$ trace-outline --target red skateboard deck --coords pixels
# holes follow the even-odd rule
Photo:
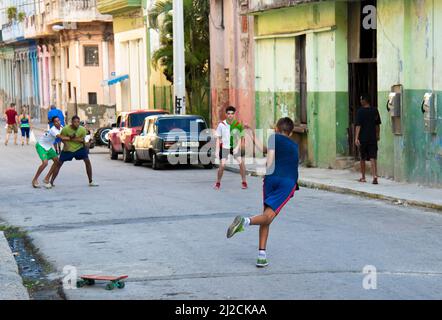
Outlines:
[[[94,285],[96,280],[99,281],[108,281],[108,283],[105,288],[108,290],[113,290],[114,288],[123,289],[125,286],[124,278],[125,279],[129,277],[126,275],[117,276],[95,275],[83,275],[79,277],[82,279],[77,281],[77,287],[80,288],[86,286],[84,285],[90,286]]]
[[[112,281],[116,281],[128,278],[128,276],[127,275],[115,276],[96,275],[95,275],[83,275],[79,278],[93,280]]]

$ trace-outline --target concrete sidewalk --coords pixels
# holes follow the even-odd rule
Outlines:
[[[348,170],[324,169],[299,167],[299,186],[304,187],[313,188],[340,193],[357,195],[370,198],[391,201],[397,204],[409,205],[423,207],[442,211],[442,189],[426,187],[415,184],[395,182],[389,179],[379,178],[379,184],[375,185],[371,184],[371,176],[367,175],[367,183],[362,183],[357,180],[360,178],[360,173]],[[260,176],[265,174],[265,158],[246,158],[247,175]],[[236,163],[229,162],[225,169],[235,172],[239,172],[239,167]]]
[[[23,284],[22,279],[18,272],[18,268],[15,260],[3,232],[0,232],[0,300],[29,300],[29,295],[26,289]]]

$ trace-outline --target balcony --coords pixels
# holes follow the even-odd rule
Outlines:
[[[25,38],[30,39],[52,35],[54,34],[54,32],[50,26],[46,24],[45,19],[45,13],[41,13],[43,14],[38,14],[32,15],[26,18],[24,25],[24,34]]]
[[[24,39],[24,23],[22,22],[14,21],[9,23],[2,26],[2,40],[6,43],[10,43],[22,40]]]
[[[100,12],[104,14],[116,14],[128,11],[139,8],[141,8],[141,0],[97,0],[97,7]]]
[[[249,4],[249,12],[255,12],[281,8],[285,7],[294,6],[300,4],[316,2],[323,1],[327,1],[325,0],[248,0]],[[247,2],[247,0],[242,0],[242,2]]]
[[[108,15],[101,14],[97,9],[96,0],[56,0],[54,1],[47,1],[45,10],[46,16],[46,24],[51,25],[64,22],[81,22],[104,21],[112,21],[112,17]]]

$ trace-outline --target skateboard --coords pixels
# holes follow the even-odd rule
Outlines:
[[[123,289],[125,286],[124,278],[125,279],[129,277],[127,275],[117,276],[92,275],[83,275],[79,277],[81,278],[81,280],[77,280],[77,288],[80,288],[86,286],[91,286],[95,284],[95,281],[108,281],[105,288],[107,290],[113,290],[114,288]]]

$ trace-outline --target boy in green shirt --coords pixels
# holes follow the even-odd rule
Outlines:
[[[82,160],[85,162],[86,170],[89,181],[89,186],[94,187],[99,185],[92,180],[92,166],[90,160],[88,156],[89,152],[85,139],[87,131],[84,127],[80,126],[80,118],[77,116],[73,116],[72,119],[71,125],[64,127],[61,132],[61,135],[64,136],[70,137],[70,140],[64,142],[63,140],[64,146],[59,158],[58,165],[53,174],[51,178],[51,184],[52,186],[58,174],[61,167],[65,161],[71,161],[75,158],[77,160]]]
[[[232,106],[226,107],[226,119],[219,124],[216,131],[217,140],[216,145],[216,154],[220,159],[220,163],[217,175],[217,179],[213,189],[219,190],[221,185],[221,181],[229,155],[232,155],[239,164],[242,181],[242,189],[247,189],[246,175],[245,158],[244,160],[245,152],[242,147],[244,143],[244,127],[240,122],[235,119],[236,109]]]

